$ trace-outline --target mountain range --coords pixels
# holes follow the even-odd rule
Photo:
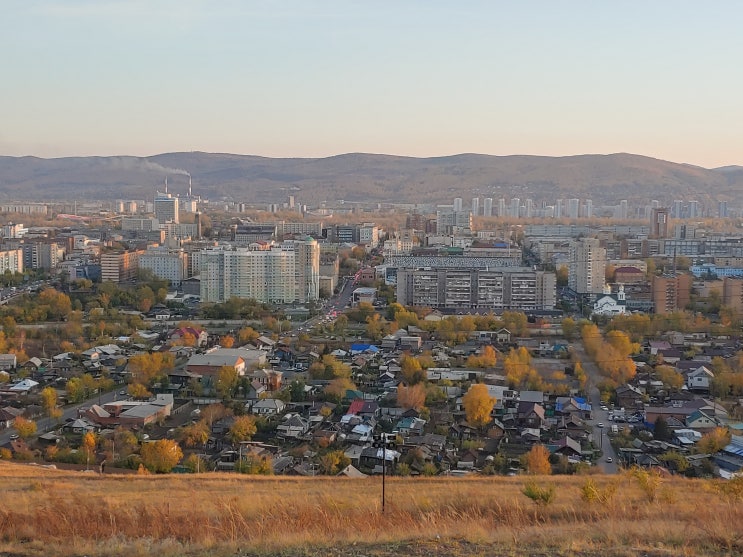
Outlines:
[[[743,188],[743,167],[733,166],[711,169],[630,154],[588,155],[553,157],[524,155],[502,156],[467,154],[428,158],[356,153],[320,158],[278,158],[203,152],[178,152],[145,157],[122,156],[53,158],[21,157],[0,157],[0,199],[49,201],[79,199],[152,199],[156,190],[162,191],[167,175],[170,193],[186,195],[191,175],[194,194],[213,200],[222,199],[261,204],[280,202],[293,193],[298,202],[312,204],[342,200],[353,201],[411,203],[450,203],[454,197],[463,197],[466,203],[474,196],[500,198],[518,197],[552,202],[557,198],[592,198],[595,204],[617,204],[621,198],[638,205],[657,198],[664,205],[676,199],[700,201],[701,205],[738,199]]]

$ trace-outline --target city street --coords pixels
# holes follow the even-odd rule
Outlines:
[[[618,472],[619,468],[616,455],[608,436],[612,423],[609,419],[609,411],[600,409],[602,404],[599,390],[596,386],[602,378],[596,366],[590,359],[586,353],[581,342],[574,342],[571,346],[580,360],[588,378],[587,387],[589,401],[592,406],[592,419],[586,422],[593,427],[594,443],[601,449],[603,453],[597,464],[605,473],[614,474]],[[606,462],[610,458],[613,462]],[[604,427],[598,427],[600,423]]]
[[[39,434],[47,432],[65,423],[68,418],[77,419],[79,409],[85,407],[100,403],[104,404],[117,399],[119,390],[122,387],[117,385],[116,389],[110,392],[104,393],[99,396],[97,395],[83,402],[70,406],[64,408],[62,416],[57,420],[53,420],[46,417],[36,420],[37,426],[37,433]],[[9,428],[0,432],[0,445],[7,443],[10,439],[12,435],[17,433],[14,428]]]

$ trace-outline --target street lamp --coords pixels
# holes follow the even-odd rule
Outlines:
[[[386,495],[385,491],[386,483],[386,454],[388,449],[393,450],[396,446],[395,440],[397,437],[393,434],[382,433],[378,435],[374,435],[372,447],[382,450],[383,469],[382,480],[382,512],[385,513],[385,507]],[[376,454],[380,454],[378,450]]]

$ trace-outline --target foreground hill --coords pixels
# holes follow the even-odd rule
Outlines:
[[[743,493],[709,481],[653,477],[643,483],[631,475],[578,477],[388,478],[386,513],[380,509],[381,477],[360,479],[330,478],[256,477],[225,474],[146,476],[123,476],[51,470],[33,466],[0,462],[0,488],[4,495],[0,516],[0,555],[178,556],[281,555],[324,557],[331,555],[360,555],[383,557],[414,555],[439,557],[474,555],[590,556],[615,557],[634,555],[667,556],[739,555],[743,550],[743,533],[736,525],[743,524]],[[553,502],[537,506],[521,492],[529,482],[536,482],[537,489],[554,489]],[[581,492],[593,492],[588,501]]]
[[[291,192],[302,202],[312,204],[327,200],[417,203],[424,199],[430,202],[449,202],[455,197],[471,198],[475,196],[535,198],[552,202],[557,197],[592,197],[595,203],[617,203],[621,198],[636,203],[657,199],[666,204],[676,199],[695,199],[703,203],[734,199],[743,190],[743,172],[737,166],[712,170],[630,154],[585,155],[565,157],[517,156],[498,156],[466,154],[432,158],[420,158],[367,154],[349,154],[317,159],[270,158],[242,155],[191,152],[163,154],[145,158],[131,157],[80,157],[49,159],[30,157],[0,157],[0,199],[24,198],[37,200],[151,198],[157,188],[162,189],[165,177],[169,177],[170,191],[183,195],[187,192],[189,172],[193,177],[193,192],[212,199],[224,198],[251,203],[281,202]]]

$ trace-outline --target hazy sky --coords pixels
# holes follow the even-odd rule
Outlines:
[[[49,156],[125,154],[148,155],[171,151],[214,151],[273,156],[326,156],[350,151],[422,156],[462,153],[566,155],[588,153],[630,152],[709,167],[743,162],[743,32],[743,2],[659,1],[383,1],[77,0],[4,0],[0,24],[0,154]]]

